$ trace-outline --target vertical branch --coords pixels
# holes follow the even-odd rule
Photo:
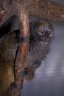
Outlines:
[[[22,14],[21,12],[19,16],[20,26],[20,35],[19,42],[20,40],[19,45],[19,47],[16,60],[15,65],[15,88],[14,88],[12,96],[19,96],[20,94],[20,90],[22,89],[23,85],[24,78],[23,74],[24,70],[24,66],[26,61],[27,54],[29,45],[29,24],[28,15],[26,11],[24,10],[22,10]],[[21,27],[22,27],[22,28],[21,29]]]

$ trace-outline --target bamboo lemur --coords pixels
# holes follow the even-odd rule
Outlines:
[[[24,73],[25,79],[30,80],[34,77],[35,69],[37,69],[41,64],[42,60],[44,60],[44,59],[48,53],[49,51],[51,42],[53,38],[53,28],[51,24],[46,20],[45,19],[41,20],[40,18],[34,18],[30,17],[30,43],[29,41],[30,46],[29,51],[27,57],[26,63],[25,65],[25,69]],[[12,22],[16,20],[14,18],[16,17],[13,17],[11,18],[0,27],[0,85],[1,89],[0,87],[0,92],[4,92],[14,80],[14,62],[18,48],[19,40],[19,29],[15,27],[13,28],[10,26],[14,26],[14,22]],[[11,29],[14,29],[12,33]]]

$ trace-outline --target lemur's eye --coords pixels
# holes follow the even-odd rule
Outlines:
[[[51,37],[52,35],[52,30],[47,22],[37,22],[36,25],[36,31],[39,36]]]
[[[39,34],[41,36],[45,36],[44,26],[43,28],[43,26],[39,26],[39,28],[37,28],[37,34]]]

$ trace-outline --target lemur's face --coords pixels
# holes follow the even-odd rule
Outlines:
[[[34,72],[36,68],[38,68],[41,64],[42,60],[44,60],[50,49],[50,45],[53,38],[54,33],[53,32],[53,28],[51,24],[50,24],[45,20],[36,20],[38,21],[34,21],[30,23],[30,47],[27,58],[26,63],[27,68],[26,69],[26,73],[25,71],[26,77],[25,75],[26,79],[30,79],[34,76]]]
[[[50,45],[53,38],[53,29],[52,25],[47,22],[49,21],[38,19],[36,20],[34,20],[30,21],[30,31],[29,46],[29,50],[26,61],[24,74],[26,79],[29,80],[27,79],[32,79],[34,75],[35,69],[39,67],[41,64],[42,60],[44,60],[50,49]],[[18,47],[19,41],[18,43],[19,33],[18,35],[19,31],[14,31],[16,32],[11,32],[4,36],[0,39],[0,59],[1,58],[6,62],[11,62],[9,63],[13,62],[14,64],[14,62],[16,51]],[[2,55],[1,53],[2,51],[3,53]],[[5,31],[4,29],[3,31]]]

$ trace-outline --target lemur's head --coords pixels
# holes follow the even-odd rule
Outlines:
[[[48,53],[50,49],[50,45],[52,40],[54,36],[53,27],[48,21],[49,20],[34,18],[36,19],[32,18],[29,20],[32,20],[28,23],[30,24],[29,28],[30,26],[30,32],[29,45],[29,49],[26,60],[25,67],[24,76],[26,80],[31,80],[34,76],[35,71],[41,64],[42,60],[44,60]],[[5,62],[9,62],[14,64],[14,60],[15,60],[16,53],[19,43],[19,32],[20,34],[19,30],[17,30],[13,32],[8,33],[8,35],[5,31],[6,30],[10,29],[9,26],[10,28],[10,24],[9,24],[12,19],[12,21],[14,20],[14,16],[11,20],[8,21],[8,27],[6,22],[6,27],[5,24],[1,28],[0,30],[5,34],[6,33],[6,35],[3,36],[3,35],[1,32],[0,34],[2,37],[1,36],[0,43],[0,58],[2,58]],[[3,51],[3,55],[2,53]]]
[[[30,24],[30,46],[27,58],[26,65],[27,67],[25,69],[25,79],[30,80],[34,77],[35,69],[38,68],[41,64],[42,60],[44,60],[50,49],[50,45],[52,40],[54,36],[53,27],[47,20],[43,19],[44,20],[39,19],[35,21],[33,20]]]

